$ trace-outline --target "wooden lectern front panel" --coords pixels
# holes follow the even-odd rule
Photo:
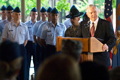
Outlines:
[[[56,42],[57,51],[61,51],[62,44],[62,40],[64,39],[68,39],[73,40],[81,41],[83,46],[82,51],[81,57],[82,59],[81,58],[82,63],[84,61],[93,61],[93,54],[96,52],[103,52],[102,48],[103,44],[98,40],[94,37],[86,38],[79,38],[67,37],[63,37],[59,36],[59,38],[58,36],[56,40],[58,41],[56,41],[57,43]]]

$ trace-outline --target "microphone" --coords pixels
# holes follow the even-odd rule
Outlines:
[[[90,37],[90,28],[89,28],[91,21],[90,23],[90,19],[89,22],[88,20],[86,24],[84,24],[85,28],[89,31],[87,31],[88,37]]]
[[[89,21],[91,20],[87,21],[87,24],[84,24],[85,28],[88,28],[91,22]]]

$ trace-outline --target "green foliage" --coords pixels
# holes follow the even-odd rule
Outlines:
[[[116,0],[113,0],[113,8],[116,8]]]
[[[104,18],[104,4],[105,0],[94,0],[94,6],[95,4],[98,8],[100,12],[99,15],[99,17]],[[84,1],[79,0],[76,2],[80,4],[78,6],[76,3],[76,7],[80,10],[78,11],[85,12],[87,7],[89,4],[88,5],[88,0],[82,0]]]
[[[12,5],[14,9],[16,6],[20,7],[21,5],[21,0],[0,0],[0,8],[3,4],[4,5],[7,7],[10,3],[11,7]]]
[[[70,3],[67,2],[67,0],[61,0],[57,2],[56,7],[58,11],[61,11],[61,9],[65,9],[63,10],[68,11],[70,10]]]
[[[46,8],[46,9],[50,6],[48,2],[50,0],[41,0],[41,8],[42,6]]]
[[[105,0],[94,0],[94,4],[98,7],[100,11],[99,16],[100,17],[104,19],[104,6]],[[116,0],[112,0],[113,2],[113,8],[116,8]]]
[[[98,8],[100,12],[99,11],[99,16],[100,18],[104,19],[104,6],[105,0],[94,0],[94,3]]]
[[[26,11],[25,15],[29,15],[32,8],[37,6],[36,5],[36,3],[37,5],[36,0],[25,0],[25,5],[26,3],[25,7]],[[46,9],[47,8],[49,7],[48,0],[41,0],[41,8],[43,5]]]
[[[10,4],[14,9],[17,5],[21,10],[21,0],[0,0],[0,7],[3,5],[8,6]],[[29,15],[32,8],[35,7],[36,7],[36,0],[25,0],[25,16]],[[41,6],[45,6],[43,7],[48,8],[49,7],[48,0],[41,0]]]
[[[77,8],[77,10],[78,8],[80,12],[85,12],[88,5],[89,5],[87,0],[82,0],[84,1],[79,0],[76,2],[80,4],[79,5],[75,4],[75,5]]]

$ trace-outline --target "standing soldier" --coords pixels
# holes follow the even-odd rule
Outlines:
[[[3,5],[1,8],[1,12],[2,18],[0,21],[0,22],[3,21],[2,24],[4,21],[4,19],[5,21],[7,17],[6,14],[6,8],[7,10],[6,6]],[[0,44],[2,41],[2,36],[3,28],[0,23]]]
[[[36,35],[40,24],[41,24],[46,21],[47,15],[47,11],[43,6],[40,11],[40,15],[42,18],[42,19],[36,22],[33,29],[33,37],[36,44],[37,42],[37,40]]]
[[[47,15],[47,11],[43,6],[40,11],[40,15],[42,18],[42,19],[36,22],[33,27],[33,37],[36,44],[36,48],[37,62],[37,67],[38,67],[40,62],[39,55],[41,55],[41,47],[38,43],[37,40],[37,36],[36,36],[39,26],[44,22],[46,22]]]
[[[20,22],[21,15],[20,11],[21,12],[19,8],[20,7],[16,7],[13,12],[13,21],[8,23],[7,25],[6,23],[2,36],[2,40],[4,41],[8,39],[9,40],[13,42],[17,42],[20,46],[21,50],[21,54],[23,58],[22,65],[22,69],[21,67],[20,73],[17,79],[18,80],[27,80],[27,55],[26,50],[24,46],[26,46],[27,42],[27,41],[29,38],[29,32],[27,27],[24,23]]]
[[[50,6],[47,10],[48,21],[46,21],[39,26],[36,36],[38,37],[38,42],[41,46],[40,39],[41,33],[43,28],[46,24],[51,22],[51,19],[50,12],[52,9]]]
[[[79,30],[80,24],[79,23],[80,17],[83,13],[84,12],[79,12],[77,8],[73,5],[70,10],[70,14],[65,17],[70,18],[72,25],[68,28],[67,29],[65,33],[65,37],[77,37],[77,34]]]
[[[27,54],[27,62],[28,76],[28,80],[29,80],[29,71],[30,67],[31,57],[33,55],[34,69],[34,73],[36,70],[36,46],[33,39],[33,26],[37,21],[36,20],[38,15],[37,10],[35,7],[31,10],[30,14],[31,20],[30,20],[25,23],[27,26],[29,31],[30,39],[29,41],[28,39],[28,42],[26,46]]]
[[[7,19],[1,21],[0,24],[0,32],[2,36],[2,34],[3,30],[5,26],[5,24],[6,24],[12,21],[12,19],[13,7],[10,5],[9,5],[6,10],[7,18]],[[3,39],[1,38],[0,38],[1,40]]]
[[[7,10],[6,6],[3,5],[1,8],[1,12],[2,18],[0,21],[5,20],[7,18],[6,13],[6,8]]]
[[[41,41],[43,45],[46,49],[47,53],[46,57],[52,56],[52,55],[56,54],[56,37],[59,36],[63,36],[63,38],[66,30],[65,24],[64,26],[62,23],[59,23],[57,22],[59,17],[58,14],[58,10],[55,8],[54,7],[51,11],[51,20],[52,22],[46,25],[43,29],[41,35]]]
[[[38,40],[37,40],[39,44],[40,46],[41,44],[41,54],[37,55],[38,56],[38,60],[40,63],[38,64],[41,64],[45,58],[46,54],[45,56],[46,53],[46,50],[45,49],[42,45],[41,40],[41,35],[43,27],[51,22],[50,10],[51,12],[52,8],[50,7],[47,9],[48,21],[45,22],[40,25],[37,32],[36,36],[38,37]]]
[[[13,7],[10,5],[9,5],[6,10],[8,11],[6,11],[7,17],[7,22],[11,22],[12,20]]]

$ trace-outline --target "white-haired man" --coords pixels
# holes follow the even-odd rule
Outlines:
[[[110,63],[110,59],[109,52],[113,47],[115,44],[116,39],[114,33],[112,25],[109,21],[104,20],[98,17],[98,8],[94,5],[89,5],[86,10],[86,12],[87,16],[91,19],[90,20],[81,22],[80,25],[79,36],[80,37],[86,38],[93,37],[97,38],[99,41],[103,43],[103,47],[102,48],[104,52],[94,53],[93,56],[93,61],[95,61],[99,62],[103,64],[107,67],[109,67]],[[89,21],[90,23],[89,25],[85,25],[88,24]]]

